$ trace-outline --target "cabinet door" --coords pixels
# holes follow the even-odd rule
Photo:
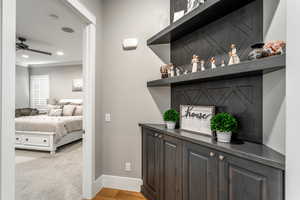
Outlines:
[[[184,143],[183,148],[183,200],[217,200],[218,174],[218,161],[216,157],[216,153],[210,149],[197,145],[190,143]]]
[[[270,167],[266,166],[244,159],[228,155],[220,154],[219,159],[219,200],[283,200],[284,178],[283,171]]]
[[[159,194],[159,190],[160,186],[159,181],[159,175],[160,171],[159,166],[159,159],[160,145],[160,141],[158,137],[157,138],[158,134],[153,132],[153,131],[147,129],[143,129],[142,140],[142,176],[143,180],[142,193],[150,200],[158,200]]]
[[[182,145],[181,141],[174,138],[163,135],[159,135],[159,138],[161,138],[161,170],[160,181],[161,185],[160,200],[182,200]]]

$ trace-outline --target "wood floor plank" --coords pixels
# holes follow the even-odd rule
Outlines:
[[[103,188],[97,195],[93,200],[147,200],[141,193],[135,192],[126,191],[113,189],[107,188]]]

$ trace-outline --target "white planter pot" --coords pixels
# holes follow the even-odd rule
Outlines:
[[[221,132],[217,131],[217,141],[220,142],[226,143],[230,143],[232,134],[232,132]]]
[[[175,129],[175,127],[176,123],[171,121],[166,121],[167,130],[168,129]]]

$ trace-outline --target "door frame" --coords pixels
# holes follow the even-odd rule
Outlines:
[[[16,60],[15,56],[16,28],[16,0],[0,0],[0,74],[0,161],[0,199],[15,200],[15,151],[14,147],[15,135],[15,125],[14,121],[15,105],[15,70]],[[83,137],[83,180],[82,193],[84,199],[92,199],[97,191],[94,191],[95,173],[95,85],[95,79],[96,23],[96,17],[82,4],[77,0],[60,0],[66,5],[76,14],[81,18],[86,25],[83,32],[83,68],[84,90],[84,125],[85,133]]]

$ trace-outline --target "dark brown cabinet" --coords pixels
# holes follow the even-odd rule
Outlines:
[[[217,185],[217,178],[218,172],[217,174],[218,167],[216,157],[216,152],[207,148],[201,147],[201,146],[185,142],[183,148],[183,200],[217,200],[217,194],[218,190]]]
[[[143,153],[142,170],[143,178],[143,182],[142,191],[147,198],[151,200],[170,200],[168,199],[177,200],[182,200],[181,196],[182,186],[181,181],[182,177],[181,173],[182,169],[182,148],[181,141],[174,138],[170,137],[144,129],[142,137],[143,142],[142,145]]]
[[[143,157],[142,172],[143,180],[142,193],[150,200],[284,200],[284,171],[278,168],[272,167],[247,159],[247,157],[241,157],[229,154],[216,149],[186,141],[180,138],[170,136],[166,134],[143,128],[142,141]]]
[[[181,176],[182,168],[182,146],[181,141],[171,137],[160,135],[161,139],[161,166],[160,182],[161,184],[160,200],[182,200],[182,174]]]
[[[282,171],[277,169],[252,162],[245,159],[241,159],[230,155],[221,153],[218,157],[219,157],[219,200],[284,200],[283,191],[284,187],[283,186],[284,179]]]
[[[149,198],[154,200],[158,199],[159,195],[160,187],[160,179],[159,181],[160,173],[160,159],[159,155],[160,151],[160,141],[158,137],[157,136],[158,134],[153,132],[146,129],[143,130],[142,141],[143,139],[142,154],[143,157],[142,162],[142,169],[143,183],[142,190],[145,195]]]

